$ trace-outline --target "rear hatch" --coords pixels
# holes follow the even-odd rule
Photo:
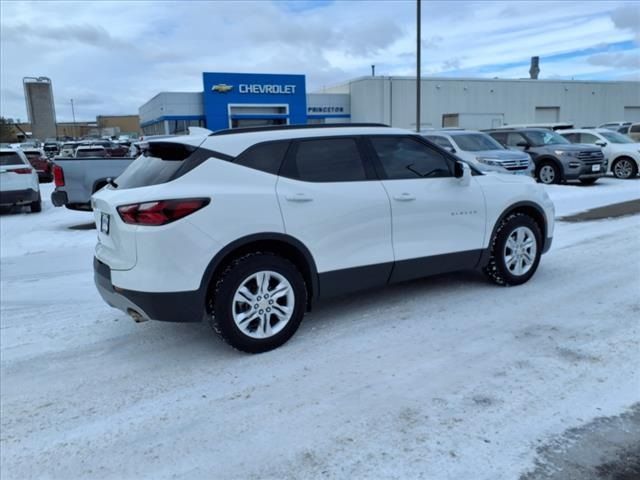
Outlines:
[[[132,162],[123,173],[110,184],[97,192],[91,197],[98,237],[96,252],[97,258],[114,270],[127,270],[133,268],[137,262],[136,245],[136,233],[139,228],[148,228],[125,223],[117,212],[117,207],[137,203],[159,200],[157,190],[150,187],[168,182],[177,178],[198,165],[211,156],[210,152],[198,152],[198,147],[172,142],[151,142],[146,155],[142,155]]]
[[[0,191],[10,191],[25,190],[31,188],[31,175],[33,171],[32,167],[24,162],[17,152],[0,152]]]

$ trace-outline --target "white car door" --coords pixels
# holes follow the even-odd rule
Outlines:
[[[371,136],[370,141],[380,175],[385,178],[382,183],[388,194],[392,210],[393,246],[396,263],[391,281],[400,281],[446,271],[475,267],[482,251],[486,225],[486,213],[484,192],[472,176],[468,183],[453,176],[453,162],[415,136]]]
[[[371,165],[366,163],[361,151],[359,139],[351,137],[332,137],[297,141],[293,143],[281,170],[277,185],[277,193],[286,233],[301,241],[310,251],[315,261],[320,281],[320,295],[325,296],[387,283],[393,264],[393,254],[391,238],[391,212],[386,192]]]

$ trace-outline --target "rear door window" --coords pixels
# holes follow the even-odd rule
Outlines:
[[[0,166],[6,166],[23,165],[24,163],[20,156],[14,152],[0,152]]]
[[[309,182],[350,182],[367,180],[367,175],[356,140],[352,138],[321,138],[323,139],[305,140],[298,142],[295,157],[288,164],[284,170],[284,176]]]

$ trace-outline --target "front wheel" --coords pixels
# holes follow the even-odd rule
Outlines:
[[[260,353],[277,348],[290,339],[299,327],[305,312],[307,295],[304,279],[296,267],[286,259],[271,253],[250,253],[233,261],[218,278],[208,302],[213,330],[224,340],[235,348],[248,353]]]
[[[623,157],[616,160],[615,161],[612,166],[611,169],[615,177],[619,179],[628,179],[634,177],[637,173],[637,166],[636,162],[632,159],[628,157]]]
[[[539,226],[531,217],[522,213],[515,213],[504,219],[498,228],[492,240],[491,247],[491,257],[484,271],[487,276],[498,285],[506,286],[523,284],[533,276],[539,264],[542,248],[542,237]]]
[[[546,161],[541,164],[538,168],[536,176],[539,182],[546,184],[556,184],[560,182],[561,178],[561,174],[559,168],[553,162]]]

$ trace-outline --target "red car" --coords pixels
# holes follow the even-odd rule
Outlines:
[[[91,145],[100,146],[104,147],[110,157],[124,157],[128,156],[128,148],[124,146],[118,144],[107,140],[98,140],[91,142]]]
[[[52,167],[53,165],[51,161],[41,149],[22,149],[28,160],[35,170],[36,170],[38,177],[40,183],[47,183],[52,182],[53,178]]]

